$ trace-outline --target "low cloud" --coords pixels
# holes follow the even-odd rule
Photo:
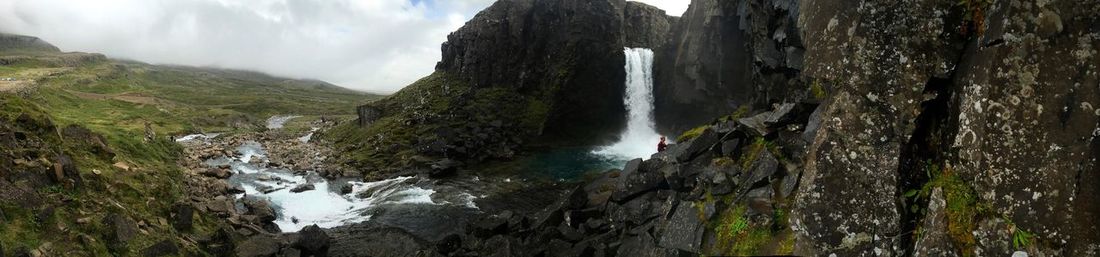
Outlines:
[[[390,93],[432,72],[440,56],[440,44],[446,40],[446,35],[460,27],[478,11],[492,4],[493,0],[139,0],[74,1],[68,0],[0,0],[0,31],[41,37],[66,51],[99,52],[115,57],[160,64],[174,64],[255,70],[288,77],[322,79],[342,86],[371,92]],[[679,15],[677,4],[686,9],[686,1],[642,0],[647,3],[670,10],[670,14]]]

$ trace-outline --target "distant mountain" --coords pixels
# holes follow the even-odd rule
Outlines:
[[[0,33],[0,52],[19,51],[33,51],[56,52],[60,52],[60,49],[49,43],[36,37],[11,34],[4,33]]]

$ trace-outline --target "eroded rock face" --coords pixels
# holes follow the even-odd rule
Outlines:
[[[673,25],[669,40],[658,49],[654,67],[655,89],[655,115],[660,131],[672,135],[722,116],[729,115],[743,107],[749,109],[768,109],[771,102],[797,102],[806,98],[806,87],[798,75],[803,66],[804,49],[797,26],[799,2],[786,0],[740,1],[693,0],[687,12]]]
[[[908,141],[914,129],[913,121],[919,113],[925,85],[934,76],[947,76],[959,52],[951,39],[955,32],[946,29],[952,3],[939,1],[810,1],[801,3],[799,24],[806,47],[804,75],[835,82],[834,94],[824,103],[820,126],[810,147],[793,216],[796,233],[804,244],[795,253],[852,256],[877,255],[894,256],[901,251],[897,235],[902,232],[898,201],[899,163],[900,146]]]
[[[960,149],[957,170],[965,179],[972,182],[982,201],[992,204],[993,211],[1006,215],[1017,226],[1035,235],[1049,246],[1039,246],[1038,251],[1053,255],[1076,256],[1091,256],[1100,254],[1100,197],[1100,172],[1096,163],[1100,147],[1096,137],[1100,128],[1100,81],[1100,35],[1097,31],[1099,4],[1093,1],[1025,2],[1014,3],[999,1],[990,6],[986,33],[977,41],[981,48],[970,52],[962,63],[956,83],[961,86],[958,98],[960,125],[954,145]],[[979,246],[979,251],[993,255],[1008,255],[987,243]]]
[[[694,0],[682,18],[674,25],[668,43],[655,51],[654,76],[655,118],[661,130],[667,133],[685,130],[720,116],[732,113],[739,105],[750,101],[751,94],[743,94],[743,92],[752,92],[754,87],[751,82],[751,56],[746,47],[748,38],[740,29],[737,14],[737,1]]]
[[[542,133],[547,136],[560,136],[564,138],[590,138],[594,135],[612,135],[624,124],[625,110],[622,104],[625,74],[622,68],[624,40],[624,9],[627,3],[622,0],[581,1],[575,0],[501,0],[480,13],[462,28],[448,36],[448,40],[442,47],[443,57],[436,70],[457,75],[476,88],[503,87],[521,91],[536,97],[550,108]]]

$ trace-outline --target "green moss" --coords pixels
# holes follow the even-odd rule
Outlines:
[[[826,99],[828,95],[827,94],[820,80],[814,80],[810,86],[809,90],[811,95],[816,99],[818,100],[822,100]]]
[[[709,125],[703,125],[690,130],[686,131],[683,133],[677,138],[677,142],[685,142],[695,138],[699,136],[711,126]]]
[[[911,206],[910,211],[914,213],[926,213],[926,207],[915,205],[915,203],[926,202],[918,199],[929,199],[933,190],[937,188],[941,188],[946,205],[945,211],[947,236],[958,246],[957,252],[964,256],[972,256],[976,245],[975,239],[972,233],[975,229],[977,217],[988,211],[978,200],[977,195],[968,183],[955,174],[952,168],[948,167],[942,168],[938,165],[929,163],[926,168],[930,181],[917,190],[906,192],[905,196],[910,199]],[[920,233],[915,233],[918,238]]]
[[[729,157],[719,157],[721,158],[716,158],[712,160],[712,165],[719,167],[725,167],[730,165],[734,163],[733,159]]]
[[[715,233],[717,236],[715,248],[712,252],[725,256],[748,256],[761,254],[761,250],[774,239],[771,227],[754,224],[746,216],[747,208],[744,204],[732,207],[722,214],[719,218],[718,224],[715,228]]]
[[[768,148],[768,142],[762,137],[756,137],[751,145],[747,146],[746,150],[742,153],[739,159],[739,164],[742,169],[745,170],[752,168],[753,163],[758,159],[761,152]]]

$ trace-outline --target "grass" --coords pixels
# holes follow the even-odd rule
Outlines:
[[[511,88],[499,87],[474,88],[468,85],[462,79],[443,72],[437,72],[414,83],[395,94],[370,105],[382,111],[386,115],[367,127],[361,127],[355,124],[347,123],[327,132],[322,138],[335,142],[336,146],[348,153],[345,157],[349,163],[362,169],[384,173],[413,165],[413,157],[419,155],[430,156],[437,153],[426,153],[415,148],[419,143],[439,141],[451,145],[462,145],[466,147],[470,156],[476,156],[486,151],[505,145],[513,138],[524,138],[538,134],[546,120],[551,107],[540,93],[520,93]],[[436,132],[442,130],[471,129],[473,125],[480,131],[494,130],[501,134],[485,139],[465,138],[476,133],[454,133],[458,136],[439,136]],[[488,128],[495,121],[500,121],[503,128]]]
[[[81,172],[85,186],[73,189],[53,186],[38,189],[33,193],[46,200],[43,206],[21,206],[0,201],[5,219],[0,224],[0,239],[8,256],[18,248],[35,249],[49,242],[55,253],[95,256],[125,255],[135,253],[159,240],[179,238],[184,233],[159,223],[174,203],[185,200],[184,172],[177,164],[183,149],[167,136],[200,131],[226,131],[261,125],[268,116],[277,114],[328,115],[345,118],[354,113],[354,106],[371,101],[375,96],[338,88],[321,82],[288,80],[250,72],[159,66],[102,59],[59,65],[55,54],[37,53],[13,65],[0,65],[0,77],[15,76],[37,82],[28,93],[17,96],[0,92],[0,123],[9,122],[24,114],[30,115],[37,129],[22,132],[50,147],[46,149],[20,149],[46,156],[62,153],[71,156]],[[119,213],[147,225],[127,249],[108,251],[102,237],[108,230],[100,221],[108,213]],[[101,136],[115,156],[105,156],[84,138],[65,138],[60,129],[71,125],[81,126]],[[196,216],[194,235],[202,235],[212,232],[222,220],[200,214]],[[46,206],[55,207],[55,213],[44,220],[36,219],[36,211]],[[127,171],[112,168],[112,163],[127,162],[134,169]],[[150,141],[144,138],[147,123],[158,136]],[[86,235],[97,240],[89,245],[81,244],[79,238]],[[51,76],[36,71],[44,69],[57,70]],[[78,219],[90,219],[86,224],[75,223]],[[186,253],[199,251],[181,246]],[[101,175],[91,174],[94,169]]]
[[[730,208],[719,217],[717,225],[714,229],[717,236],[715,247],[712,252],[725,256],[748,256],[761,254],[761,250],[774,239],[774,234],[771,227],[759,224],[753,224],[748,218],[747,213],[747,207],[744,205],[737,205]]]
[[[960,256],[973,256],[973,249],[977,246],[973,233],[976,227],[976,219],[983,214],[988,214],[989,209],[986,205],[979,203],[976,192],[970,187],[968,183],[954,173],[953,169],[949,167],[942,168],[936,164],[929,163],[926,168],[930,180],[918,190],[914,190],[904,193],[905,197],[912,199],[910,211],[916,213],[927,213],[926,207],[913,204],[928,201],[918,201],[918,199],[929,199],[934,188],[941,188],[946,205],[945,211],[947,235],[955,245]],[[917,238],[923,233],[916,233]]]

